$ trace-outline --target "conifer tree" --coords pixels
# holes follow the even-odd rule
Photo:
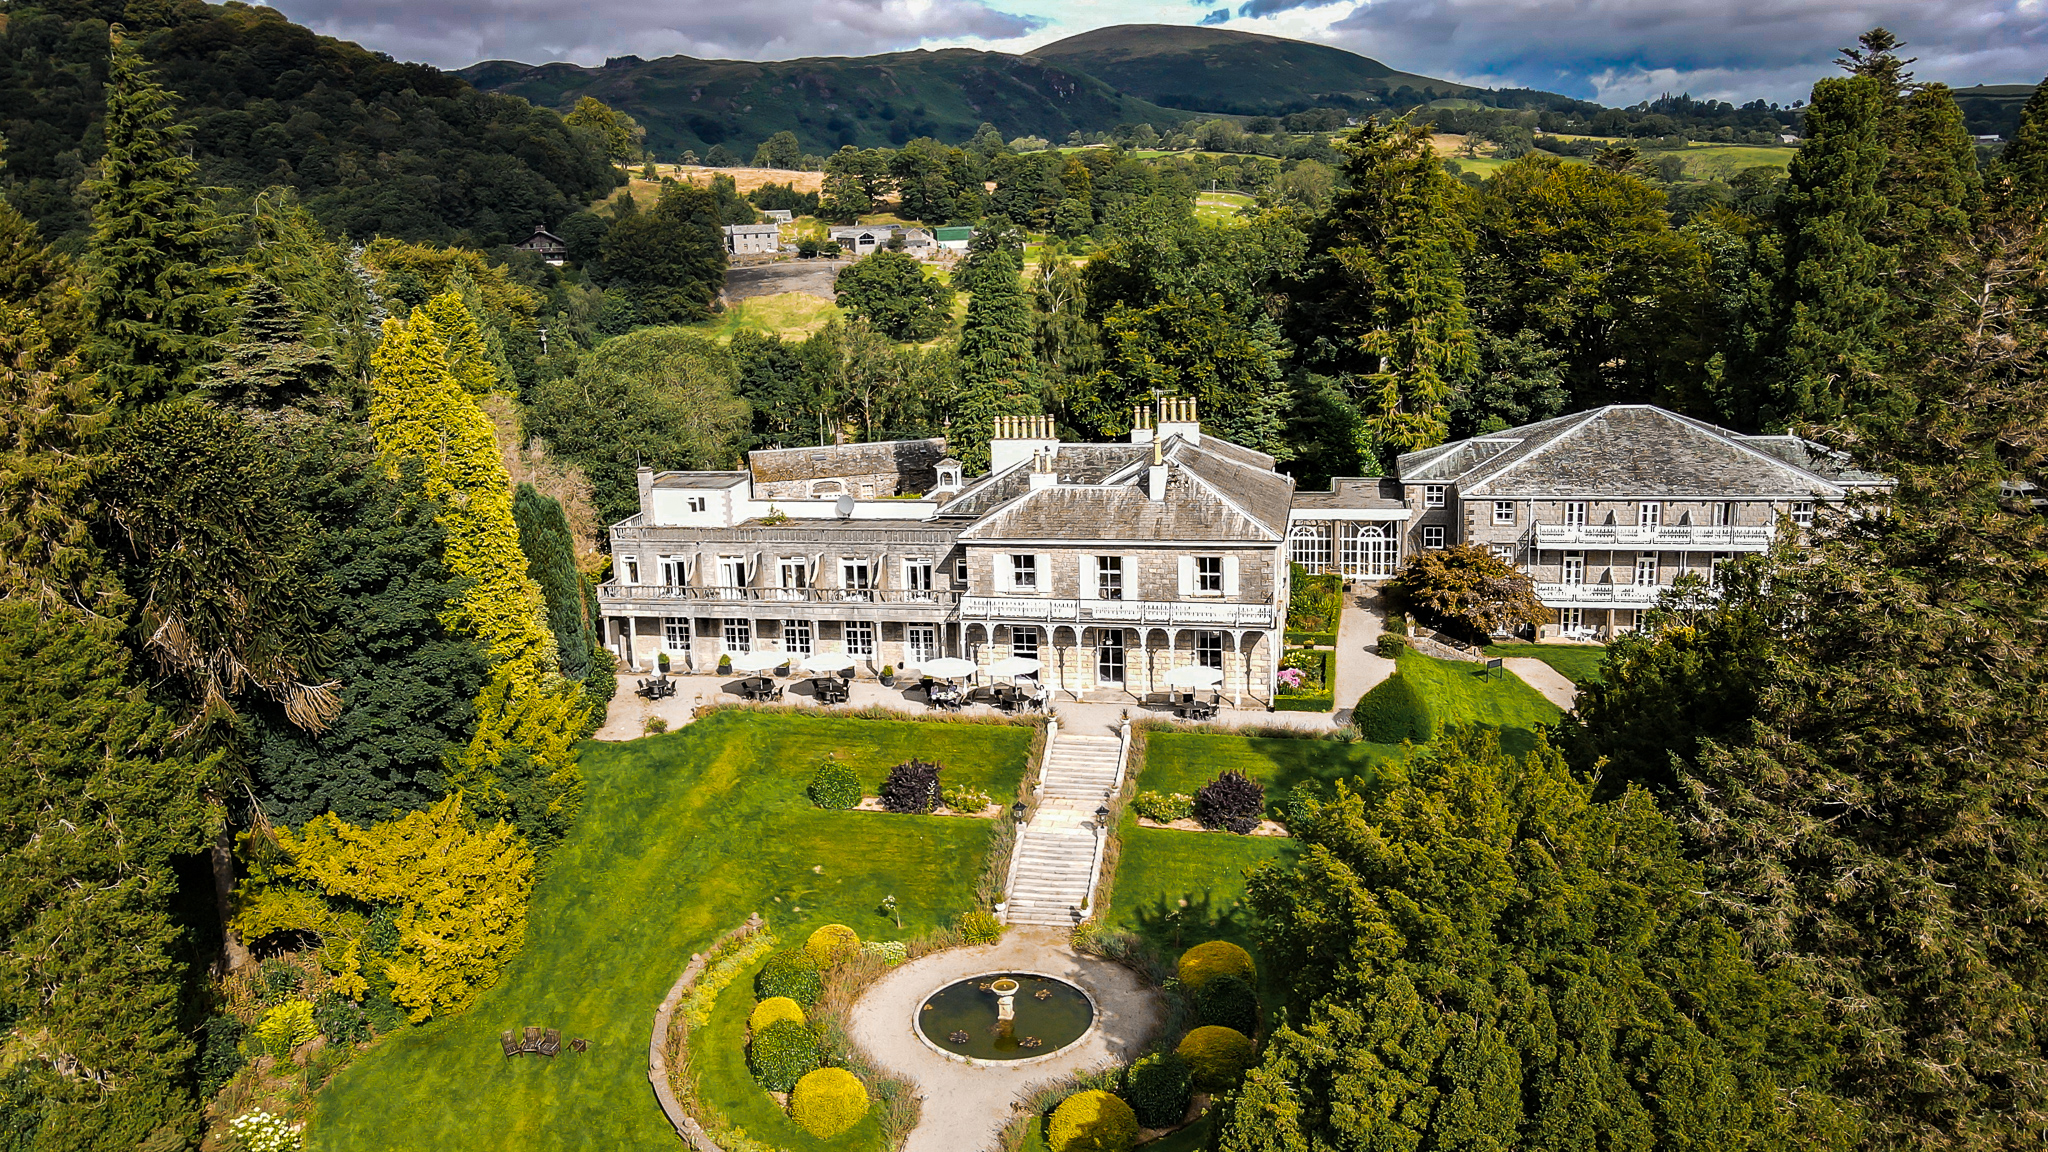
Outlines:
[[[106,144],[98,175],[86,186],[94,197],[92,233],[85,257],[91,330],[87,355],[119,403],[130,408],[179,395],[188,388],[198,370],[213,359],[213,340],[221,332],[224,301],[212,268],[221,226],[194,179],[198,168],[187,152],[188,127],[177,122],[175,97],[155,81],[135,42],[115,31],[112,42],[104,124]]]
[[[512,512],[512,491],[490,419],[450,373],[444,353],[448,340],[433,317],[461,304],[451,292],[416,310],[406,321],[387,320],[384,340],[375,354],[370,419],[378,446],[395,467],[417,460],[426,493],[440,506],[440,522],[446,533],[445,563],[467,585],[442,615],[444,624],[482,643],[492,676],[478,696],[476,735],[450,772],[450,784],[470,790],[472,809],[486,817],[509,818],[536,843],[549,843],[563,832],[580,799],[581,783],[572,746],[584,733],[588,717],[577,685],[563,680],[541,590],[529,575]]]
[[[207,397],[228,406],[276,408],[326,394],[337,384],[338,374],[333,351],[315,347],[305,342],[303,316],[279,288],[265,278],[255,276],[243,288],[235,342],[223,349],[223,359],[205,370],[200,384]]]
[[[1459,261],[1472,242],[1457,206],[1458,186],[1434,155],[1428,125],[1370,120],[1343,143],[1348,187],[1339,193],[1320,237],[1302,330],[1312,334],[1310,358],[1322,369],[1350,373],[1373,446],[1402,452],[1440,443],[1447,431],[1448,403],[1453,391],[1477,370],[1478,354]]]
[[[1888,293],[1893,266],[1889,253],[1869,239],[1886,211],[1877,187],[1887,159],[1883,136],[1886,109],[1880,81],[1872,77],[1829,78],[1816,83],[1804,122],[1807,139],[1793,159],[1780,206],[1786,265],[1780,289],[1784,363],[1778,392],[1759,411],[1761,422],[1775,427],[1800,418],[1825,421],[1867,404],[1874,396],[1890,303]]]
[[[970,297],[959,345],[959,387],[948,432],[949,448],[972,473],[988,467],[988,447],[997,416],[1033,414],[1038,411],[1035,374],[1032,365],[1033,323],[1029,301],[1021,280],[1021,251],[1010,235],[1014,232],[998,223],[984,229],[990,236],[979,252],[972,252],[966,278]]]
[[[2023,108],[2018,127],[2004,148],[2001,157],[2002,173],[2008,185],[2007,197],[2022,205],[2039,205],[2048,202],[2048,78],[2044,78]]]
[[[580,577],[575,565],[573,541],[563,508],[557,500],[540,494],[530,483],[520,483],[514,495],[513,512],[518,529],[520,547],[527,560],[529,574],[540,587],[547,605],[548,621],[560,651],[562,674],[569,679],[584,680],[591,670],[592,639],[582,601]]]

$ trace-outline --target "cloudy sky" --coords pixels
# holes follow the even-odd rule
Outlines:
[[[813,55],[856,55],[918,47],[967,46],[1019,52],[1087,29],[1118,23],[1207,24],[1329,43],[1377,58],[1403,70],[1479,84],[1535,87],[1620,104],[1679,90],[1703,97],[1789,101],[1803,96],[1838,48],[1866,28],[1882,24],[1908,40],[1919,77],[1959,85],[2037,81],[2048,71],[2048,0],[1245,0],[1227,9],[1212,1],[1134,0],[589,0],[270,0],[276,7],[313,28],[407,59],[455,68],[484,59],[594,63],[623,54],[765,59]]]

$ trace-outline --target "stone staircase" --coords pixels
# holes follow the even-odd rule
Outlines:
[[[1097,835],[1094,829],[1095,809],[1103,804],[1105,796],[1117,786],[1121,741],[1115,737],[1071,735],[1061,731],[1053,739],[1040,774],[1038,806],[1029,823],[1021,830],[1015,852],[1005,913],[1008,924],[1071,926],[1083,918],[1095,874]]]

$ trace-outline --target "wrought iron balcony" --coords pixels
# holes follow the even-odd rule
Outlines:
[[[1550,607],[1593,607],[1635,609],[1647,609],[1655,606],[1660,595],[1672,586],[1663,584],[1560,583],[1537,583],[1534,588],[1539,602]]]
[[[1774,533],[1772,526],[1620,525],[1575,525],[1537,524],[1535,528],[1535,543],[1540,548],[1586,547],[1605,548],[1615,547],[1673,550],[1763,551],[1770,546]]]
[[[1222,627],[1265,628],[1274,626],[1275,614],[1271,605],[1190,601],[1083,600],[1048,598],[966,596],[961,602],[962,619],[1035,620],[1110,624],[1213,625]]]
[[[939,590],[801,588],[627,584],[611,581],[598,588],[600,600],[631,603],[657,603],[682,602],[789,605],[814,604],[898,604],[950,609],[960,600],[960,592]]]

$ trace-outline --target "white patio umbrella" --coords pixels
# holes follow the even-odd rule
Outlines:
[[[1041,661],[1033,658],[1011,656],[996,661],[990,665],[988,671],[992,676],[1005,677],[1013,677],[1038,672],[1042,666]]]
[[[917,667],[923,675],[939,679],[952,679],[972,674],[977,667],[973,661],[955,657],[940,657],[925,662]]]
[[[853,667],[856,663],[855,657],[843,652],[821,652],[803,656],[802,665],[806,671],[817,673],[829,673],[843,670]]]
[[[1196,688],[1218,686],[1223,678],[1223,670],[1200,665],[1191,665],[1173,669],[1162,678],[1168,686]]]
[[[750,651],[732,655],[732,666],[737,672],[760,672],[779,667],[790,659],[790,654],[782,651]]]

